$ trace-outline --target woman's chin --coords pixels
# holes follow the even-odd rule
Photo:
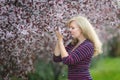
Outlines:
[[[73,34],[72,36],[71,34],[72,38],[74,38]]]
[[[76,37],[72,35],[72,38],[74,38]]]

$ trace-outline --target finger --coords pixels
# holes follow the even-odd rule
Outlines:
[[[61,34],[58,30],[57,33],[58,35],[62,35]]]
[[[58,35],[58,31],[55,31],[56,35]]]
[[[59,36],[60,35],[59,31],[56,31],[56,35]]]
[[[56,33],[56,37],[59,38],[59,34],[57,30],[55,33]]]

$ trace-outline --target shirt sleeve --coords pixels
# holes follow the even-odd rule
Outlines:
[[[53,61],[56,62],[61,62],[62,60],[61,56],[55,56],[53,53]]]
[[[67,54],[70,54],[66,57],[62,58],[63,63],[69,65],[73,65],[79,62],[84,59],[89,58],[91,58],[93,54],[94,50],[93,45],[91,44],[85,44],[87,45],[83,45],[73,51]]]
[[[67,52],[71,51],[73,47],[70,42],[65,48]]]

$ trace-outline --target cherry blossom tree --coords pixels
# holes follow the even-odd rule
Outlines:
[[[53,52],[56,39],[54,31],[59,30],[64,36],[65,45],[66,45],[69,38],[71,38],[65,24],[72,17],[77,15],[81,15],[86,17],[88,18],[98,34],[103,43],[110,39],[114,36],[120,33],[119,29],[120,27],[120,12],[119,1],[113,0],[61,0],[0,0],[0,77],[4,80],[9,80],[10,76],[14,75],[18,77],[20,77],[25,80],[27,79],[27,73],[33,71],[34,73],[34,66],[33,66],[36,59],[42,59],[47,62],[52,60],[52,54]]]

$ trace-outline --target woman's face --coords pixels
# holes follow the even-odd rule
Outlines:
[[[73,21],[70,23],[69,30],[73,38],[80,38],[80,37],[82,33],[80,32],[82,32],[80,28],[76,23],[77,22]]]

